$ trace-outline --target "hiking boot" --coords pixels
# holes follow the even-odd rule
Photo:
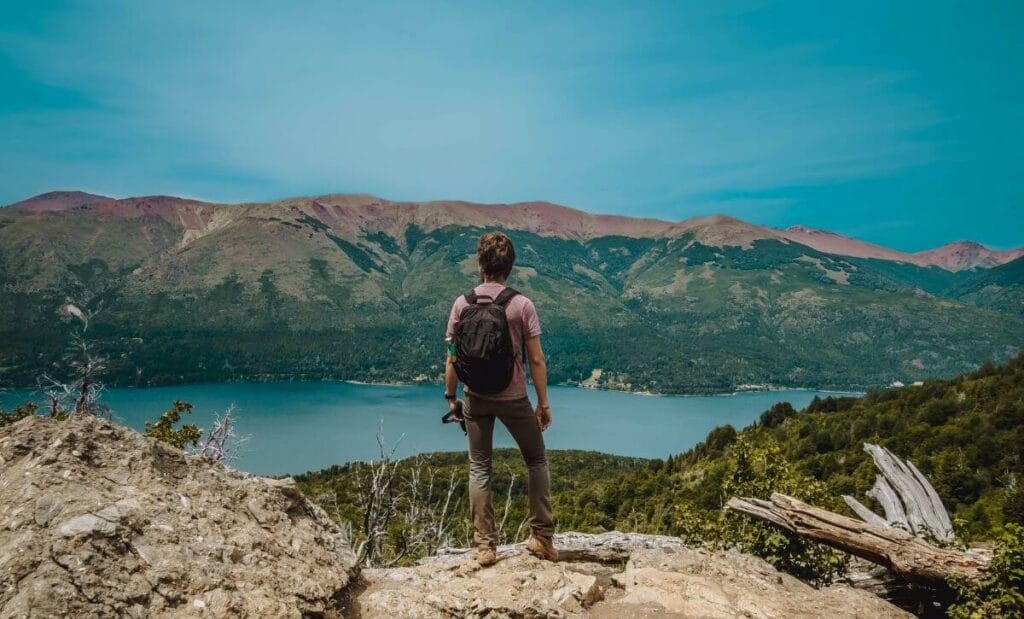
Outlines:
[[[482,566],[489,566],[494,564],[497,560],[496,551],[493,547],[487,546],[478,547],[473,550],[472,557]]]
[[[553,544],[551,538],[544,538],[536,536],[531,536],[525,545],[528,552],[541,559],[551,561],[558,561],[558,553]]]

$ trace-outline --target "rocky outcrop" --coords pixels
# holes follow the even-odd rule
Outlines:
[[[290,480],[266,479],[234,471],[219,464],[187,455],[118,425],[88,416],[59,422],[34,415],[0,431],[0,617],[75,616],[265,616],[341,615],[347,588],[355,575],[355,560],[341,531],[321,510],[307,501]]]
[[[798,617],[912,617],[904,611],[871,594],[842,584],[816,589],[754,557],[734,552],[714,552],[684,547],[678,540],[664,537],[614,533],[592,536],[575,533],[556,536],[556,544],[571,561],[545,562],[526,554],[520,545],[499,548],[499,563],[484,569],[464,556],[450,551],[441,556],[429,558],[414,567],[363,571],[363,589],[355,600],[354,612],[365,619],[382,618],[486,617],[491,618],[588,617],[600,618],[741,617],[787,618]]]
[[[261,479],[176,450],[115,424],[87,416],[60,422],[34,415],[0,430],[0,617],[142,617],[197,616],[417,618],[452,617],[525,618],[538,617],[906,617],[905,613],[871,594],[843,585],[815,589],[751,556],[684,547],[676,537],[615,533],[596,535],[568,533],[555,537],[563,559],[559,563],[544,562],[525,553],[522,545],[500,547],[498,564],[483,569],[462,550],[448,550],[413,567],[357,570],[347,538],[323,511],[307,501],[290,480]]]

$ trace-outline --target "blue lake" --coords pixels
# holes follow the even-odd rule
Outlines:
[[[378,456],[376,437],[380,423],[389,448],[397,443],[396,456],[405,456],[420,452],[465,450],[467,441],[457,424],[443,425],[439,419],[446,409],[441,386],[388,386],[327,382],[282,382],[209,384],[145,388],[112,388],[105,391],[102,400],[112,408],[116,419],[141,431],[146,421],[155,420],[176,398],[194,405],[190,421],[208,429],[216,415],[234,403],[238,411],[238,432],[248,438],[233,462],[234,467],[260,474],[298,473]],[[593,450],[622,455],[663,458],[686,450],[705,438],[708,431],[719,425],[747,426],[775,402],[788,401],[799,409],[824,392],[804,391],[749,392],[712,396],[655,396],[554,386],[549,389],[555,424],[544,434],[548,448]],[[28,399],[41,400],[32,391],[0,391],[0,405],[7,409]],[[495,446],[515,446],[505,428],[496,425]]]

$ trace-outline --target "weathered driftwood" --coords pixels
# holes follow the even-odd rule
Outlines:
[[[872,524],[902,528],[918,536],[929,537],[948,542],[953,540],[953,530],[949,516],[934,488],[920,471],[911,462],[902,460],[883,447],[872,444],[864,444],[864,450],[871,455],[880,473],[872,489],[866,493],[881,505],[885,515],[883,519],[851,496],[843,496],[844,500],[859,517]]]
[[[727,504],[727,508],[763,519],[791,532],[863,558],[888,568],[903,579],[934,584],[944,582],[948,576],[955,575],[977,580],[987,563],[987,556],[974,555],[935,546],[902,529],[867,523],[806,504],[789,496],[774,493],[769,501],[754,498],[732,497]]]

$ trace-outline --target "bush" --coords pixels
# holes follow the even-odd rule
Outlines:
[[[188,445],[196,447],[202,432],[195,424],[183,424],[180,429],[176,429],[172,426],[180,421],[182,414],[191,414],[192,404],[176,400],[172,405],[171,409],[163,413],[157,422],[147,422],[143,435],[169,444],[179,449],[184,449]]]
[[[994,557],[981,582],[972,584],[961,580],[954,580],[951,584],[958,596],[958,601],[948,609],[948,616],[954,619],[976,619],[992,617],[1024,617],[1024,527],[1014,524],[1009,524],[997,546]]]
[[[34,402],[29,402],[16,408],[12,411],[4,411],[0,410],[0,427],[12,424],[31,415],[36,413],[38,407]]]
[[[711,430],[706,438],[705,443],[708,452],[712,454],[716,453],[720,453],[730,444],[735,440],[737,433],[735,429],[732,425],[727,424],[715,428]]]
[[[729,511],[724,516],[720,534],[723,542],[763,558],[777,568],[817,585],[827,585],[847,571],[849,557],[845,554],[786,532],[771,524]],[[825,484],[810,477],[797,473],[782,454],[779,444],[772,437],[743,433],[733,444],[729,462],[729,473],[723,485],[725,496],[738,496],[769,499],[773,491],[790,495],[812,504],[831,507],[835,501]]]
[[[759,425],[768,428],[773,428],[781,425],[783,421],[797,412],[789,402],[780,402],[773,405],[770,409],[766,411],[760,416]]]

